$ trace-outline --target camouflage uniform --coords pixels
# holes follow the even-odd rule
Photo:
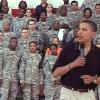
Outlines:
[[[38,45],[39,46],[38,51],[41,52],[47,43],[45,42],[48,41],[44,38],[47,38],[43,35],[45,34],[37,30],[33,31],[35,32],[30,32],[30,37],[35,39]]]
[[[8,33],[4,32],[4,36],[3,43],[4,47],[8,47],[8,44],[11,37],[15,37],[15,34],[12,32],[6,32]]]
[[[0,21],[0,30],[4,31],[3,30],[3,24],[5,20],[3,19],[1,20]]]
[[[23,83],[25,83],[25,86],[21,89],[23,89],[24,97],[23,95],[24,100],[38,100],[39,90],[39,83],[40,85],[39,81],[40,83],[39,74],[39,64],[41,60],[41,56],[37,53],[31,54],[33,53],[28,53],[24,54],[21,60],[20,66],[18,74],[20,81],[21,85]]]
[[[79,11],[74,12],[76,11],[71,11],[67,14],[69,14],[69,16],[71,16],[73,22],[72,27],[72,28],[76,28],[77,24],[79,24],[79,19],[82,18],[82,14],[83,15],[82,11],[78,10]]]
[[[61,26],[62,24],[66,24],[70,26],[71,29],[73,25],[73,18],[72,17],[68,15],[68,16],[65,17],[61,16],[58,17],[54,20],[58,20],[60,22]],[[69,29],[68,30],[69,32]]]
[[[57,15],[56,14],[52,14],[52,15],[46,18],[46,20],[50,27],[52,26],[53,22],[57,17]]]
[[[15,18],[14,18],[12,22],[13,26],[13,31],[17,37],[20,37],[21,30],[24,26],[25,28],[27,24],[27,19],[25,17],[21,18],[17,18],[19,17]]]
[[[29,43],[34,40],[35,42],[36,40],[36,39],[29,37],[27,39],[21,38],[18,39],[18,48],[21,53],[23,53],[23,51],[26,52],[30,51],[29,50]]]
[[[94,40],[96,43],[96,44],[100,43],[100,15],[93,14],[95,15],[92,16],[92,20],[97,24],[98,29],[96,37],[95,36]]]
[[[59,78],[55,78],[57,79],[55,80],[52,74],[52,69],[55,62],[57,58],[57,56],[49,55],[50,56],[46,56],[46,58],[44,60],[43,66],[45,77],[44,82],[44,86],[45,100],[59,100],[61,86],[59,83],[61,82],[57,83],[56,81],[59,81]]]
[[[63,6],[67,7],[67,11],[70,12],[71,10],[71,5],[70,4],[64,5],[64,4],[60,6],[59,5],[57,12],[58,17],[60,15],[60,11]]]
[[[95,5],[99,3],[100,3],[100,0],[85,0],[82,5],[81,7],[84,11],[85,8],[90,8],[94,13],[95,9]]]
[[[17,51],[12,51],[8,48],[6,48],[2,54],[2,59],[3,63],[2,61],[3,73],[3,81],[1,91],[1,100],[16,100],[16,96],[18,91],[18,80],[19,82],[18,77],[18,67],[21,56],[21,54],[16,50]]]
[[[36,23],[37,30],[38,30],[43,33],[47,33],[47,31],[52,27],[50,27],[48,22],[46,21],[47,22],[42,22],[40,21]]]
[[[3,72],[2,74],[3,69],[2,62],[3,62],[2,55],[3,49],[4,51],[3,43],[0,43],[0,95],[1,93],[1,88],[2,82],[2,78]]]

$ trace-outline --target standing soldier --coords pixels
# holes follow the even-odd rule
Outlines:
[[[41,58],[40,54],[36,53],[37,47],[37,43],[34,41],[33,41],[29,43],[29,47],[30,51],[24,54],[21,60],[19,71],[18,73],[20,81],[24,96],[23,95],[24,100],[37,100],[39,99],[38,95],[39,97],[39,87],[40,81],[39,77],[40,79],[39,68],[39,64],[41,60]]]
[[[48,22],[47,21],[47,14],[44,10],[44,12],[41,12],[39,22],[37,22],[36,26],[38,30],[42,32],[43,33],[47,33],[47,31],[51,28]]]
[[[74,27],[72,28],[76,28],[77,24],[79,24],[79,19],[82,18],[82,12],[79,8],[78,6],[78,2],[76,1],[72,1],[71,4],[71,12],[70,10],[69,14],[72,18],[74,23],[72,26]]]
[[[37,30],[36,27],[36,20],[32,19],[28,21],[28,29],[30,34],[29,34],[31,38],[34,38],[37,42],[38,47],[38,51],[41,52],[43,50],[45,43],[44,45],[44,41],[45,41],[47,40],[42,37],[44,37],[43,33]]]
[[[15,34],[15,36],[16,34],[18,38],[20,35],[21,30],[25,25],[26,27],[27,21],[27,20],[24,15],[25,10],[23,9],[19,9],[18,16],[17,17],[13,19],[13,31]]]
[[[44,81],[44,86],[45,100],[59,100],[60,90],[61,86],[60,85],[59,78],[54,79],[54,78],[52,74],[52,69],[55,62],[57,58],[57,54],[58,56],[57,51],[57,46],[55,44],[51,44],[49,48],[50,48],[51,52],[51,55],[46,56],[44,60],[43,66],[45,78]]]
[[[21,36],[18,40],[18,48],[23,54],[23,51],[29,51],[29,42],[33,40],[32,39],[29,35],[29,33],[28,28],[22,28],[21,31]]]
[[[15,36],[16,35],[12,32],[11,32],[10,28],[11,24],[10,21],[4,21],[3,26],[4,39],[3,43],[4,47],[8,47],[9,42],[10,38]]]
[[[16,96],[18,91],[18,67],[21,56],[21,55],[17,49],[17,45],[18,43],[17,38],[13,37],[10,39],[10,40],[8,48],[6,48],[6,50],[1,54],[3,55],[2,58],[3,75],[3,79],[1,80],[3,80],[2,84],[1,93],[1,100],[16,100]]]

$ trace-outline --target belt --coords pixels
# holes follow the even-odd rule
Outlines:
[[[87,92],[91,90],[94,90],[92,89],[77,89],[66,86],[63,86],[63,87],[74,91],[83,92]]]

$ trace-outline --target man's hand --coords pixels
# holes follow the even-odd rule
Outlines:
[[[84,66],[86,62],[85,58],[84,57],[80,57],[79,55],[79,57],[75,59],[71,64],[70,62],[70,67],[72,68]]]
[[[79,78],[82,78],[84,82],[84,84],[90,84],[95,81],[93,80],[96,79],[92,76],[88,75],[83,75]]]

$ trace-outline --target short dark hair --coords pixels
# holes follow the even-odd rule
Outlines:
[[[29,47],[33,42],[37,47],[37,42],[35,41],[31,41],[30,43],[29,41]]]
[[[35,19],[31,19],[27,22],[29,26],[29,22],[34,21],[36,24],[36,20]]]
[[[86,9],[87,10],[91,11],[90,12],[90,18],[92,15],[92,10],[89,8],[85,8],[83,12],[85,16]]]
[[[25,4],[25,8],[27,8],[27,2],[22,0],[21,2],[20,0],[18,7],[23,9],[21,5],[23,2]]]
[[[14,39],[19,40],[15,37],[11,37],[10,39],[10,43],[12,39]]]
[[[80,23],[85,23],[89,24],[93,32],[96,32],[97,30],[97,24],[94,22],[90,20],[85,20]]]
[[[78,2],[74,0],[74,1],[71,2],[71,6],[74,2],[75,3],[78,5]]]
[[[49,49],[50,48],[53,46],[55,46],[57,50],[57,45],[52,43],[52,44],[49,45]]]
[[[29,29],[25,27],[21,29],[21,33],[23,30],[27,30]]]
[[[96,9],[96,6],[100,6],[100,3],[99,3],[95,5],[95,7]]]

